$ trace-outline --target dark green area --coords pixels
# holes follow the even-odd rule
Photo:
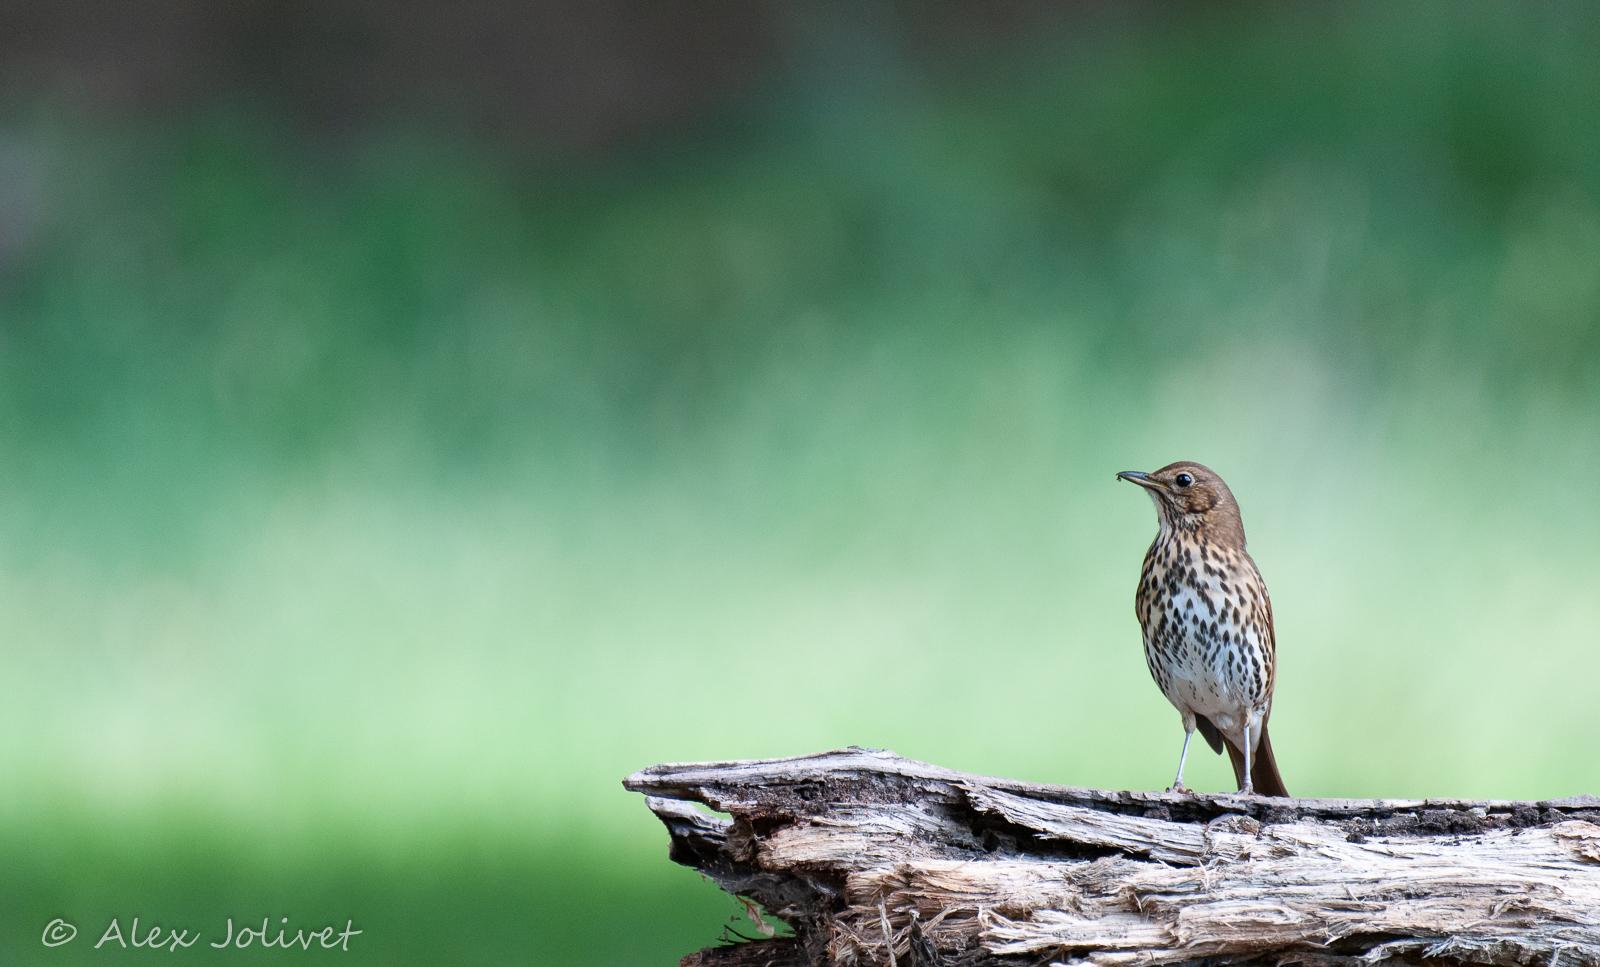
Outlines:
[[[0,908],[14,963],[135,964],[160,959],[182,962],[260,964],[322,960],[382,964],[644,963],[671,960],[665,953],[718,943],[719,927],[743,909],[695,874],[663,862],[649,864],[600,842],[539,843],[513,831],[473,832],[464,825],[418,828],[405,839],[378,842],[356,830],[327,832],[262,828],[245,837],[227,819],[169,812],[158,821],[125,823],[113,830],[80,814],[34,825],[25,847],[10,839],[3,858],[8,872]],[[265,915],[273,932],[289,917],[288,930],[354,927],[348,950],[261,949],[258,941],[245,948],[210,949],[245,926],[258,930]],[[134,948],[134,917],[139,917],[138,937],[148,943],[153,925],[169,940],[176,929],[195,942],[178,950]],[[76,940],[52,950],[40,944],[45,925],[59,916],[78,927]],[[127,949],[109,936],[114,918]]]

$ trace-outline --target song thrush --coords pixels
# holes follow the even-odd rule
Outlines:
[[[1192,462],[1176,462],[1151,473],[1124,471],[1116,476],[1147,489],[1156,507],[1160,529],[1146,554],[1136,597],[1136,612],[1142,628],[1146,660],[1152,676],[1182,718],[1185,736],[1173,790],[1183,790],[1182,775],[1190,742],[1197,727],[1217,754],[1227,749],[1241,793],[1288,797],[1274,758],[1267,730],[1275,679],[1275,641],[1270,600],[1263,579],[1248,553],[1239,508],[1228,486],[1210,469]]]

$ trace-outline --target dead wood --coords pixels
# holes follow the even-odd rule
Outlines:
[[[1014,965],[1055,963],[1106,967],[1204,963],[1306,964],[1315,967],[1379,962],[1600,967],[1600,799],[1592,797],[1536,802],[1429,800],[1292,800],[1230,795],[1129,792],[1048,786],[962,774],[876,750],[853,749],[788,759],[654,766],[626,779],[670,830],[672,860],[701,870],[730,893],[756,901],[792,926],[795,937],[706,950],[685,959],[685,965]]]

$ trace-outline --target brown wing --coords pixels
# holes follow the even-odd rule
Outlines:
[[[1259,618],[1257,622],[1260,626],[1265,650],[1266,692],[1269,704],[1275,687],[1276,661],[1276,649],[1275,632],[1271,600],[1266,584],[1252,558],[1247,553],[1242,556],[1247,566],[1252,595],[1259,597],[1258,612]]]

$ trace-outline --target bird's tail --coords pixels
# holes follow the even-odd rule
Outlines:
[[[1263,722],[1260,739],[1251,762],[1251,776],[1254,792],[1259,795],[1285,797],[1290,795],[1285,786],[1277,767],[1267,727]],[[1244,779],[1244,755],[1234,744],[1224,738],[1237,783],[1242,787]]]

